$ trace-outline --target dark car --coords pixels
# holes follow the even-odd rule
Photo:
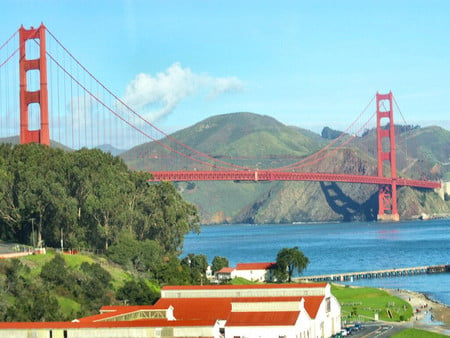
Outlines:
[[[355,323],[354,327],[353,328],[353,329],[358,331],[358,330],[362,329],[362,324],[360,323]]]

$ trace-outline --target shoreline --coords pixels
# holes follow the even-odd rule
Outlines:
[[[419,292],[400,289],[383,289],[392,295],[400,298],[408,302],[413,307],[414,314],[408,322],[412,327],[446,335],[450,335],[450,306],[430,298],[425,294]]]

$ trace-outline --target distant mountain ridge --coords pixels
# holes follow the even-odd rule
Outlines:
[[[203,223],[288,223],[292,222],[374,220],[378,209],[377,186],[373,185],[307,182],[200,182],[180,182],[175,184],[184,198],[198,206]],[[172,137],[194,149],[220,159],[251,168],[274,168],[289,164],[310,155],[323,148],[330,141],[315,133],[298,127],[286,126],[272,117],[244,112],[213,116],[174,133]],[[398,141],[408,140],[418,137],[420,146],[413,142],[407,151],[408,160],[398,161],[398,171],[400,176],[417,178],[424,173],[428,179],[449,178],[450,166],[444,164],[445,158],[450,158],[450,132],[439,127],[429,127],[399,131]],[[368,130],[364,136],[366,143],[374,146],[368,148],[348,147],[340,150],[333,158],[320,162],[321,172],[355,173],[376,175],[376,130]],[[415,217],[423,213],[450,213],[449,203],[438,199],[436,194],[402,187],[399,191],[399,205],[401,216],[405,218]],[[123,152],[121,156],[129,166],[137,170],[164,170],[170,166],[169,152],[164,157],[153,141]],[[144,167],[138,158],[152,158],[150,167]],[[187,161],[183,168],[194,171],[197,165]],[[331,130],[334,138],[338,131],[327,129],[328,138]],[[401,201],[409,201],[407,206]],[[419,199],[419,203],[410,202]]]

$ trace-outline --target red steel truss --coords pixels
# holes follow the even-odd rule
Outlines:
[[[152,173],[153,177],[152,181],[256,181],[327,181],[351,183],[373,184],[384,185],[390,185],[394,183],[399,186],[407,186],[434,189],[442,187],[440,182],[413,180],[401,178],[395,178],[375,176],[369,176],[340,174],[300,172],[282,172],[266,170],[250,171],[245,171],[238,170],[234,171],[160,171]]]

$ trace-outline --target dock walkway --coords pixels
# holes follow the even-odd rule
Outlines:
[[[304,276],[293,278],[297,282],[313,282],[336,281],[350,281],[362,279],[382,278],[391,277],[411,276],[412,275],[422,274],[441,273],[450,272],[450,264],[445,265],[425,266],[403,268],[397,268],[381,270],[339,273],[323,275],[311,276]]]

